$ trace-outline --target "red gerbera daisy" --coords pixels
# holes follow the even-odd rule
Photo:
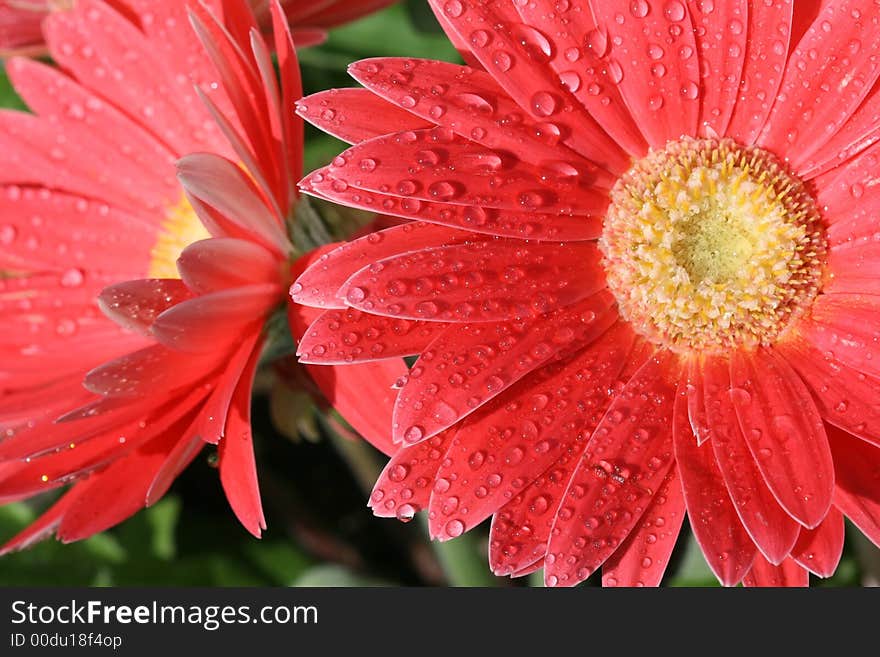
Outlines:
[[[289,241],[285,228],[299,204],[294,182],[301,176],[302,125],[289,108],[301,93],[293,45],[278,7],[273,8],[281,83],[276,82],[271,57],[246,4],[225,3],[228,30],[203,5],[193,6],[193,33],[185,5],[176,1],[132,3],[137,25],[102,2],[81,0],[72,11],[52,15],[45,22],[50,51],[73,77],[36,62],[13,59],[9,68],[15,86],[36,114],[0,112],[3,228],[0,253],[2,325],[0,380],[0,502],[21,499],[73,483],[69,490],[35,523],[5,545],[4,551],[23,547],[54,532],[64,542],[80,539],[111,526],[159,499],[206,442],[219,444],[219,475],[230,504],[245,527],[258,537],[264,524],[256,478],[249,420],[251,385],[267,334],[263,327],[271,313],[282,308],[300,253]],[[367,406],[361,401],[359,385],[388,389],[405,370],[402,361],[328,376],[324,367],[317,383],[358,430],[381,443],[391,414],[380,395]]]
[[[497,574],[523,575],[544,565],[547,584],[573,585],[602,567],[605,585],[657,585],[663,574],[686,511],[705,557],[722,584],[807,584],[807,573],[832,574],[842,552],[844,515],[880,544],[879,278],[876,266],[880,108],[880,26],[877,0],[832,0],[828,2],[544,2],[433,0],[436,15],[472,67],[409,59],[373,59],[355,63],[350,73],[368,89],[323,92],[300,103],[304,118],[356,145],[300,184],[310,194],[415,220],[332,251],[303,274],[291,288],[294,300],[325,308],[299,346],[303,362],[340,363],[402,355],[419,355],[397,395],[392,436],[402,445],[372,491],[374,512],[406,518],[426,507],[433,537],[454,538],[492,514],[489,562]],[[367,119],[390,133],[372,140],[358,128]]]

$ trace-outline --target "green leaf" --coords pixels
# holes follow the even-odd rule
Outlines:
[[[152,531],[151,547],[153,555],[160,559],[170,560],[176,556],[176,528],[180,515],[181,505],[179,499],[175,497],[166,497],[152,507],[143,512],[147,523]]]
[[[394,56],[439,59],[447,61],[460,62],[460,56],[443,32],[429,34],[418,32],[414,29],[406,8],[402,5],[395,5],[384,11],[372,15],[332,31],[327,42],[322,48],[338,52],[343,52],[365,56]]]
[[[0,107],[19,109],[26,109],[26,107],[18,95],[13,88],[5,71],[5,67],[0,60]]]
[[[85,586],[98,582],[117,565],[126,560],[126,550],[114,537],[107,535],[98,535],[87,540],[69,545],[63,545],[55,541],[47,540],[20,552],[13,553],[0,558],[0,585],[9,586]],[[13,503],[0,507],[0,537],[7,540],[22,530],[37,518],[42,508],[32,503]]]
[[[310,569],[304,573],[291,584],[295,587],[377,587],[394,586],[397,584],[381,579],[358,574],[343,566],[331,564],[324,564]]]
[[[247,543],[245,552],[256,567],[260,571],[276,585],[289,586],[308,568],[312,565],[312,561],[301,551],[291,544],[277,541]]]
[[[413,26],[420,32],[430,34],[443,34],[443,30],[430,7],[424,0],[408,0],[404,4],[407,14]]]

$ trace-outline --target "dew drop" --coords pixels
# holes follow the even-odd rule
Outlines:
[[[556,112],[558,108],[558,102],[555,96],[545,91],[541,91],[532,96],[531,103],[532,110],[536,116],[546,117],[550,116]]]
[[[410,504],[404,504],[397,508],[396,515],[397,519],[402,522],[408,522],[413,519],[417,511],[416,507]]]
[[[446,524],[445,529],[447,535],[454,538],[460,536],[464,532],[465,526],[460,520],[455,519],[450,521]]]
[[[649,14],[650,6],[646,0],[633,0],[630,3],[630,13],[637,18],[644,18]]]
[[[81,269],[71,268],[63,273],[60,281],[62,286],[67,287],[77,287],[83,284],[84,280],[84,275]]]
[[[664,15],[669,21],[676,22],[683,20],[685,16],[685,9],[681,2],[677,0],[672,0],[664,5]]]
[[[451,18],[458,18],[462,16],[464,12],[464,7],[462,3],[458,0],[449,0],[444,6],[444,12]]]
[[[690,81],[683,84],[680,90],[682,96],[687,99],[694,100],[698,98],[699,94],[699,89],[696,83]]]

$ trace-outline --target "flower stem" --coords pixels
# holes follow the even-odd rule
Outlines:
[[[500,580],[492,574],[489,569],[485,553],[477,534],[471,532],[449,541],[443,542],[431,541],[431,546],[450,586],[459,587],[492,587],[500,585]],[[376,451],[364,440],[353,440],[345,435],[349,432],[332,415],[325,418],[331,429],[328,433],[332,444],[343,459],[362,488],[369,493],[381,469]],[[419,520],[427,532],[427,519],[425,514],[419,514]]]
[[[432,540],[431,545],[444,572],[449,585],[453,587],[496,587],[501,585],[499,578],[495,577],[489,569],[485,552],[481,547],[480,537],[474,532],[469,532],[455,539],[442,542]],[[419,520],[427,530],[427,517],[420,513]]]
[[[542,568],[528,575],[528,585],[531,587],[544,587],[544,569]]]
[[[371,445],[348,430],[332,414],[323,418],[329,427],[328,435],[334,448],[349,468],[362,490],[369,494],[382,469],[378,452]]]

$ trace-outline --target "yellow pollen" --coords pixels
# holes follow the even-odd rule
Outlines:
[[[809,306],[818,291],[826,248],[819,211],[809,191],[772,155],[755,147],[742,147],[730,140],[696,140],[688,138],[672,143],[640,160],[615,184],[600,243],[610,289],[617,298],[622,316],[641,334],[676,351],[721,350],[736,346],[748,348],[773,342],[791,322]]]
[[[211,236],[201,222],[185,196],[182,196],[180,201],[167,209],[165,219],[162,223],[155,243],[151,251],[151,257],[147,277],[152,278],[179,278],[176,262],[181,253],[188,245]]]

